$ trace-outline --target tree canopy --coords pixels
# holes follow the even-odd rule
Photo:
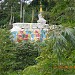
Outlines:
[[[75,74],[75,0],[34,0],[28,4],[28,3],[26,2],[30,0],[22,0],[22,3],[21,0],[4,0],[4,1],[0,3],[0,75],[36,75],[69,75]],[[50,29],[47,34],[49,38],[45,40],[42,42],[36,41],[38,42],[25,41],[19,42],[21,43],[16,43],[12,41],[10,37],[11,37],[11,33],[6,28],[9,24],[9,22],[15,23],[18,22],[22,22],[21,19],[23,20],[24,17],[24,22],[37,22],[38,18],[38,16],[40,8],[40,3],[42,6],[43,10],[42,14],[45,19],[46,19],[48,24],[54,26],[54,29]],[[24,12],[24,14],[20,13],[23,12]],[[20,17],[23,16],[22,18]]]
[[[25,10],[24,14],[25,13],[23,16],[24,16],[25,20],[24,22],[32,22],[31,19],[32,21],[32,10],[34,10],[34,14],[33,15],[34,17],[33,22],[38,22],[37,21],[38,17],[37,16],[39,12],[40,4],[40,2],[41,1],[42,6],[43,10],[44,14],[43,12],[44,17],[47,21],[47,23],[52,24],[62,24],[66,23],[70,24],[75,23],[75,1],[73,0],[60,0],[62,1],[58,0],[42,0],[38,1],[40,0],[33,0],[30,4],[24,3],[27,1],[21,3],[23,3],[23,6]],[[1,3],[1,7],[0,16],[1,17],[0,20],[0,25],[5,25],[3,24],[9,23],[11,16],[11,6],[12,8],[12,19],[14,19],[14,22],[20,22],[20,7],[21,5],[20,0],[10,0],[12,1],[8,0],[3,0],[5,1]]]

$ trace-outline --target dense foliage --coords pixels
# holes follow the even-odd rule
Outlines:
[[[40,5],[40,2],[41,1],[42,6],[43,10],[44,14],[43,12],[44,17],[47,21],[47,23],[52,24],[61,24],[65,25],[65,22],[67,27],[68,25],[71,26],[71,25],[74,26],[75,24],[75,1],[73,0],[60,0],[62,1],[58,0],[42,0],[38,1],[40,0],[34,0],[29,4],[28,4],[24,2],[22,2],[23,4],[24,10],[25,8],[24,17],[24,22],[37,22]],[[20,9],[21,7],[20,0],[10,0],[12,1],[8,0],[5,0],[5,1],[1,3],[1,7],[0,16],[1,17],[0,20],[0,25],[7,25],[9,22],[11,18],[11,6],[12,8],[12,21],[15,22],[20,22]]]
[[[16,53],[16,62],[17,64],[15,68],[15,69],[19,70],[17,69],[24,69],[24,68],[29,66],[32,65],[36,64],[35,58],[39,55],[38,51],[38,47],[32,43],[31,43],[27,41],[24,41],[16,45],[16,50],[17,48]]]
[[[15,43],[11,41],[10,37],[11,35],[9,31],[5,29],[0,29],[0,39],[1,37],[0,42],[0,75],[8,75],[13,74],[11,75],[15,74],[15,75],[19,74],[21,70],[28,66],[33,65],[37,63],[35,59],[39,54],[38,51],[39,50],[38,45],[27,41],[23,41],[22,43]]]
[[[15,44],[12,42],[11,41],[10,39],[9,41],[10,37],[9,39],[10,32],[8,30],[4,29],[0,29],[0,75],[6,75],[6,72],[14,68],[14,65],[13,65],[15,62],[15,57],[14,53],[15,49]]]
[[[75,65],[74,67],[75,63],[75,54],[74,56],[75,52],[75,40],[74,42],[75,38],[75,29],[71,28],[66,28],[58,27],[53,30],[49,31],[50,32],[49,34],[49,38],[46,42],[46,46],[42,48],[42,51],[39,57],[36,58],[37,62],[38,61],[37,65],[32,66],[28,66],[30,67],[24,69],[23,71],[23,75],[31,75],[29,74],[36,75],[63,75],[74,74],[75,72]]]
[[[42,6],[43,10],[43,12],[42,14],[49,24],[50,25],[55,24],[54,29],[52,29],[50,30],[48,35],[49,37],[49,39],[48,39],[43,42],[38,42],[38,41],[33,43],[30,41],[24,41],[20,43],[15,43],[11,41],[9,36],[11,35],[9,31],[5,29],[1,29],[0,27],[0,75],[70,75],[75,74],[75,0],[41,0],[34,0],[29,4],[23,2],[23,6],[25,10],[24,19],[25,17],[25,22],[36,22],[38,18],[37,16],[39,12],[40,5],[40,1],[41,1]],[[0,26],[3,28],[7,27],[7,24],[8,26],[10,20],[12,19],[12,22],[20,22],[20,0],[3,0],[5,1],[1,3],[0,8]],[[11,12],[12,10],[12,14]]]

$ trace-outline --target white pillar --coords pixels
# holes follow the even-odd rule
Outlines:
[[[21,0],[20,5],[21,3],[20,10],[20,22],[22,22],[22,0]]]
[[[24,5],[23,8],[23,24],[25,19],[24,17],[25,13]]]

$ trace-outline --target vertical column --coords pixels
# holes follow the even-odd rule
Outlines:
[[[23,5],[23,24],[24,22],[25,18],[24,20],[25,10]]]
[[[20,2],[21,5],[20,8],[20,22],[22,22],[22,0]]]
[[[12,5],[11,8],[11,13],[10,11],[11,15],[9,24],[11,25],[12,23]]]
[[[40,13],[42,13],[42,5],[40,0]]]
[[[0,11],[1,9],[1,0],[0,2]]]

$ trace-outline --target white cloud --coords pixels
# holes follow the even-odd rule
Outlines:
[[[26,0],[25,2],[29,4],[34,0]],[[0,4],[2,2],[4,2],[4,0],[0,0]],[[24,0],[20,0],[22,1]]]
[[[24,2],[28,3],[26,4],[30,4],[33,0],[29,0]]]
[[[0,4],[2,2],[4,2],[4,0],[0,0]]]

